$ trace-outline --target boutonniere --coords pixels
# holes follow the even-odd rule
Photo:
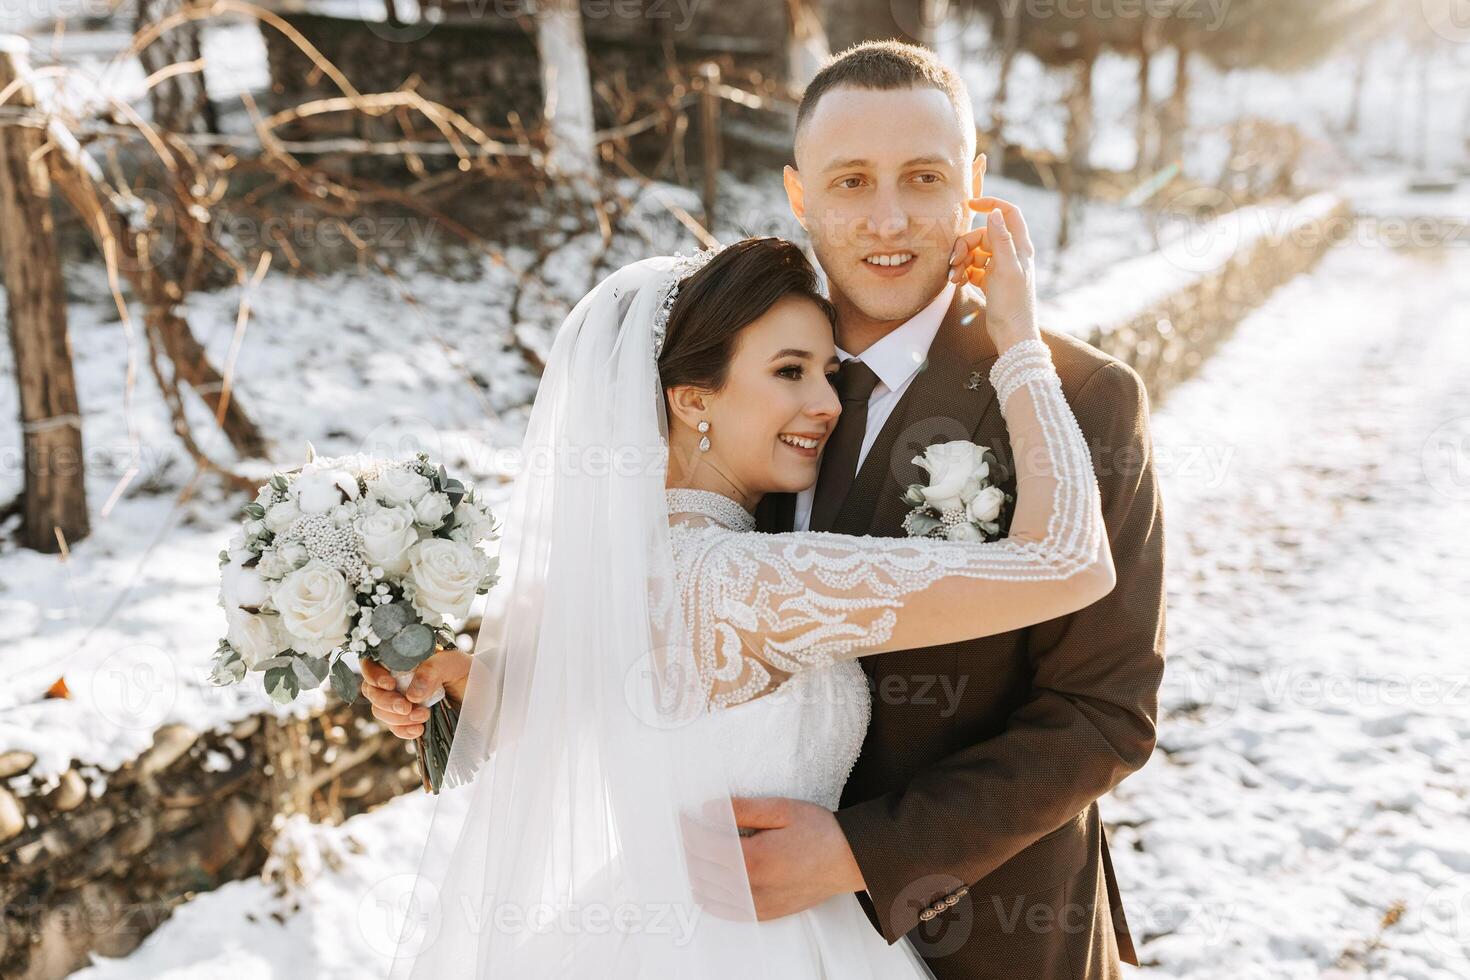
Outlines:
[[[931,445],[912,461],[928,474],[928,484],[914,483],[907,488],[903,498],[912,508],[902,524],[908,536],[942,538],[954,541],[990,541],[1000,537],[1000,516],[1003,506],[1014,498],[990,482],[990,449],[962,440]]]

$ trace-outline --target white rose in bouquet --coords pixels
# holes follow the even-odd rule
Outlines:
[[[948,527],[945,532],[945,538],[950,541],[957,542],[975,542],[985,540],[980,530],[973,523],[965,522]]]
[[[431,492],[423,495],[414,507],[415,520],[421,526],[431,529],[437,529],[452,510],[448,496],[443,493]]]
[[[382,567],[389,575],[402,575],[409,569],[409,551],[419,542],[419,533],[415,526],[415,513],[405,506],[391,506],[370,501],[357,517],[354,526],[361,539],[361,551],[368,564]]]
[[[971,520],[978,522],[991,522],[998,519],[1005,499],[1005,493],[999,488],[993,485],[985,487],[973,496],[968,505],[968,515]]]
[[[421,610],[445,616],[465,616],[486,572],[483,557],[466,544],[445,538],[428,538],[418,543],[411,554],[411,575],[415,589],[414,606]]]
[[[459,503],[453,510],[455,522],[449,533],[451,539],[467,544],[493,539],[493,518],[483,506],[466,500]]]
[[[404,467],[393,466],[385,468],[376,478],[367,481],[367,490],[384,503],[392,505],[414,505],[432,489],[428,479],[415,470]]]
[[[266,550],[261,556],[257,569],[266,580],[279,580],[304,565],[310,559],[305,546],[301,541],[289,541]]]
[[[292,646],[299,651],[323,657],[346,642],[351,625],[351,617],[356,608],[355,598],[342,574],[336,569],[315,559],[285,577],[276,587],[273,598],[283,627],[293,640]]]
[[[305,467],[293,486],[297,504],[302,513],[325,513],[347,500],[356,500],[359,495],[356,477],[346,470],[333,468],[311,469]]]
[[[927,505],[942,513],[959,508],[963,503],[962,494],[972,479],[988,474],[988,465],[984,459],[985,450],[968,441],[959,440],[929,446],[921,456],[912,461],[929,473],[929,484],[921,489]]]
[[[256,669],[259,664],[288,649],[289,639],[282,634],[279,617],[272,615],[256,615],[236,607],[226,608],[227,640],[240,654],[247,669]]]

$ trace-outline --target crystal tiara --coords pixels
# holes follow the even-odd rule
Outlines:
[[[653,328],[653,348],[655,360],[659,357],[665,340],[669,317],[678,294],[681,281],[697,272],[710,262],[722,250],[717,247],[709,249],[702,249],[689,256],[676,252],[668,281],[664,285],[664,293],[654,315]]]

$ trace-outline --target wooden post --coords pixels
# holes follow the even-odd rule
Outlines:
[[[700,106],[703,155],[703,226],[712,232],[716,217],[717,191],[717,176],[722,166],[720,130],[720,68],[715,62],[706,62],[701,67],[700,72],[702,79]]]
[[[61,272],[50,205],[51,186],[45,160],[38,154],[45,141],[44,129],[19,124],[0,127],[0,254],[8,307],[8,326],[19,390],[25,466],[22,542],[28,548],[53,553],[89,534],[80,415],[68,335]],[[34,107],[34,95],[22,81],[28,76],[27,45],[22,38],[0,35],[0,91],[21,80],[6,104],[16,107]]]

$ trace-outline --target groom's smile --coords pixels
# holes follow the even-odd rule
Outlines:
[[[871,253],[863,258],[863,263],[869,271],[883,278],[894,278],[906,275],[915,265],[916,253],[912,251],[890,251]]]

